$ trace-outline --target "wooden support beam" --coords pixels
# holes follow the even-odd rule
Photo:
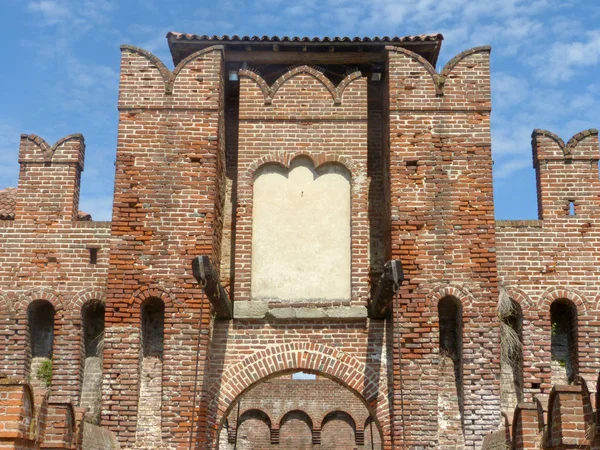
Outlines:
[[[382,319],[386,317],[390,309],[389,307],[394,295],[404,280],[404,275],[401,262],[400,260],[390,260],[384,266],[384,271],[381,277],[374,294],[368,307],[369,313],[369,317],[373,318]]]
[[[382,63],[385,59],[385,53],[381,52],[296,52],[282,51],[281,47],[278,51],[243,51],[227,50],[225,53],[225,61],[230,62],[245,62],[259,64],[343,64],[354,65],[359,64]]]
[[[192,269],[194,277],[203,288],[215,312],[218,319],[231,319],[233,316],[233,309],[231,301],[221,283],[217,273],[212,264],[208,256],[204,255],[195,258],[192,262]]]

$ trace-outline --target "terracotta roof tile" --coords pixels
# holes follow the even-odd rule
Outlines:
[[[166,37],[173,40],[202,41],[241,42],[264,42],[268,43],[275,42],[308,43],[383,43],[423,42],[438,41],[443,40],[442,34],[425,34],[412,36],[394,37],[383,36],[367,37],[317,37],[261,36],[211,35],[213,36],[173,32],[169,32]]]
[[[16,199],[17,188],[11,187],[0,190],[0,220],[14,220],[15,217]],[[91,221],[92,219],[91,215],[82,211],[78,211],[78,221]]]
[[[15,205],[16,188],[10,187],[0,191],[0,220],[10,220],[14,219]]]

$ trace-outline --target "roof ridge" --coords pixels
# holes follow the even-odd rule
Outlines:
[[[321,37],[297,36],[270,36],[265,35],[261,36],[255,35],[251,36],[247,35],[242,36],[234,35],[200,35],[170,31],[165,37],[183,41],[212,41],[243,42],[287,42],[310,43],[336,43],[340,42],[361,43],[382,43],[405,42],[416,42],[439,41],[444,39],[442,33],[399,36],[390,37],[386,36],[361,37],[337,36],[332,37],[326,36]]]

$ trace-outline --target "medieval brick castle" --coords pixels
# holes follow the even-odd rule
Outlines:
[[[549,131],[534,130],[532,140],[539,206],[539,220],[495,221],[492,188],[489,47],[477,47],[457,55],[440,71],[435,71],[442,35],[375,38],[214,37],[168,33],[175,69],[171,71],[150,52],[122,45],[116,173],[112,222],[96,222],[77,209],[85,149],[83,136],[74,133],[51,145],[37,135],[21,135],[19,187],[0,191],[0,449],[95,448],[235,449],[239,448],[366,449],[538,449],[600,449],[600,196],[598,131],[591,128],[565,141]]]

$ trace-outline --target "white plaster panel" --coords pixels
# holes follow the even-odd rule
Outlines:
[[[252,297],[257,299],[300,300],[349,300],[351,295],[351,184],[350,175],[344,167],[338,164],[326,164],[315,170],[312,161],[306,157],[299,157],[293,161],[289,170],[280,166],[269,164],[259,170],[254,182],[252,246]]]

